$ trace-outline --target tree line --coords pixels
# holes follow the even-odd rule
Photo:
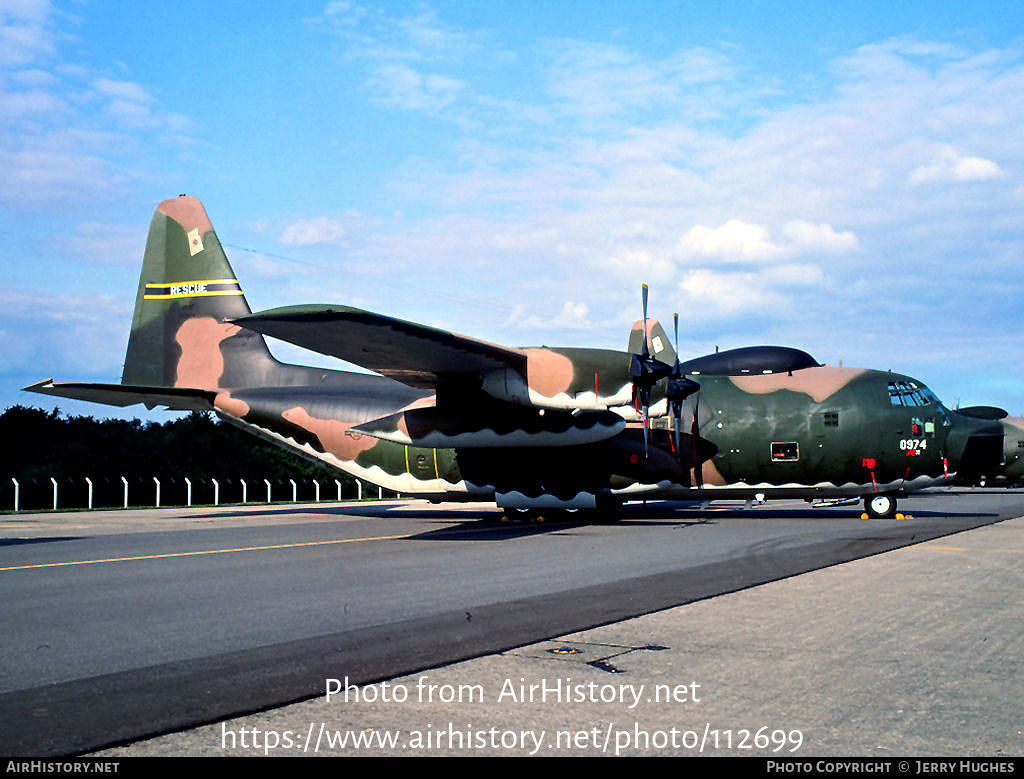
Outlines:
[[[355,497],[354,480],[264,442],[201,411],[163,422],[94,418],[90,416],[65,416],[58,412],[16,405],[0,414],[0,474],[4,474],[0,492],[0,511],[13,507],[13,478],[19,481],[21,508],[44,508],[52,505],[52,477],[63,495],[60,504],[85,506],[86,477],[94,483],[94,506],[121,506],[124,476],[129,482],[130,505],[153,505],[153,476],[162,482],[162,503],[184,503],[184,478],[192,480],[194,503],[212,503],[213,497],[205,498],[205,485],[218,480],[221,502],[239,502],[241,478],[247,481],[249,501],[265,500],[264,478],[274,483],[275,499],[291,499],[290,479],[302,485],[299,500],[313,499],[312,479],[320,480],[324,499],[336,497],[335,478],[343,482],[346,497]]]

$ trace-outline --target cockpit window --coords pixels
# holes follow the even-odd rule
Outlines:
[[[890,401],[893,406],[908,407],[914,407],[925,406],[939,403],[938,398],[925,386],[909,380],[905,381],[889,381],[888,388]]]

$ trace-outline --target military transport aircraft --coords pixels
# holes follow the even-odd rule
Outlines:
[[[960,476],[995,472],[1002,457],[1003,429],[999,422],[950,412],[921,382],[901,374],[821,365],[804,351],[781,347],[746,347],[681,361],[662,326],[647,317],[647,291],[643,292],[643,318],[634,325],[627,352],[587,348],[510,348],[343,305],[304,305],[251,313],[204,208],[196,198],[182,196],[160,204],[151,223],[121,384],[42,381],[25,389],[35,392],[121,406],[138,403],[178,410],[213,410],[221,419],[314,460],[391,490],[437,500],[493,500],[502,508],[526,512],[583,509],[614,516],[622,502],[635,499],[798,498],[863,498],[870,517],[894,516],[897,496]],[[264,334],[373,370],[373,375],[279,363],[267,350]]]

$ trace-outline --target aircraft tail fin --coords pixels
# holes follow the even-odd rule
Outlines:
[[[226,321],[249,314],[250,309],[202,204],[197,198],[183,196],[160,203],[151,222],[122,378],[123,385],[190,388],[208,390],[276,383],[273,376],[285,368],[272,357],[261,335]]]
[[[648,353],[653,357],[669,365],[673,363],[676,357],[672,342],[660,322],[653,318],[647,318],[647,327]],[[644,339],[644,320],[637,320],[633,325],[628,344],[628,350],[630,354],[637,354],[642,351]]]

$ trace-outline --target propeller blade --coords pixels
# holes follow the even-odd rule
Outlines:
[[[643,432],[644,454],[644,459],[646,460],[648,456],[648,435],[649,413],[649,407],[644,404],[643,411]]]
[[[677,457],[681,459],[681,454],[680,431],[681,421],[680,416],[674,413],[671,415],[670,422],[673,433],[673,451]]]
[[[673,316],[674,320],[674,347],[676,356],[675,359],[675,366],[678,370],[679,363],[679,359],[678,355],[679,351],[678,332],[679,320],[679,315],[677,311]]]
[[[678,352],[678,312],[674,316],[675,359],[674,364],[668,373],[668,380],[666,384],[666,398],[668,402],[668,412],[671,417],[674,434],[676,455],[681,459],[682,457],[680,439],[682,427],[683,402],[691,395],[699,391],[701,385],[686,376],[679,361]]]
[[[694,406],[694,412],[691,430],[691,434],[693,450],[694,476],[695,485],[699,488],[703,487],[702,476],[702,464],[699,459],[698,445],[699,433],[698,413],[699,409],[699,395]]]
[[[670,408],[674,438],[675,451],[678,457],[681,457],[680,436],[682,405],[681,400],[670,399]],[[673,372],[670,381],[678,378],[680,362],[679,361],[679,346],[678,337],[679,315],[676,311],[673,316],[674,326],[674,342],[675,358]]]
[[[644,339],[642,349],[642,353],[644,357],[649,357],[647,321],[648,317],[648,287],[645,282],[642,286],[642,303],[644,330]]]

